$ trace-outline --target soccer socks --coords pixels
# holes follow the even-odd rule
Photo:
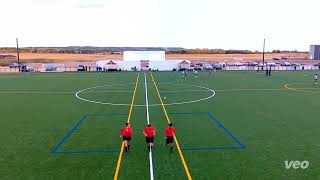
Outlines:
[[[171,145],[170,150],[171,154],[173,151],[173,147]]]
[[[128,151],[128,147],[126,145],[125,150],[126,154]]]
[[[130,145],[128,145],[128,151],[130,149]]]
[[[154,146],[149,145],[147,146],[149,153],[151,148],[152,151],[153,147]]]

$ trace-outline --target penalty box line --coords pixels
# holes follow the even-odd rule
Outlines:
[[[110,149],[86,150],[59,150],[62,145],[73,135],[73,133],[79,129],[83,123],[83,122],[87,121],[88,116],[89,117],[102,116],[116,117],[117,116],[127,116],[127,114],[114,114],[116,113],[110,114],[99,114],[87,113],[80,118],[80,119],[69,131],[57,144],[51,151],[51,154],[55,155],[62,154],[87,154],[104,153],[108,153],[119,152],[119,150]]]

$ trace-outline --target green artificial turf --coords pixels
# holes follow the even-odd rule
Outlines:
[[[197,79],[192,78],[192,73],[188,73],[187,81],[178,82],[179,72],[152,72],[165,104],[181,103],[185,104],[165,106],[170,119],[177,131],[176,135],[181,147],[187,165],[193,179],[320,179],[320,144],[318,140],[320,136],[319,106],[320,94],[320,86],[313,85],[313,71],[293,71],[273,72],[272,77],[265,77],[264,72],[228,71],[215,72],[213,79],[208,72],[200,72]],[[118,132],[127,120],[137,75],[140,75],[134,105],[131,116],[131,125],[133,129],[132,143],[130,152],[122,157],[118,179],[150,179],[149,158],[142,130],[147,125],[144,72],[117,72],[115,73],[38,73],[16,74],[0,74],[0,179],[22,179],[26,180],[43,179],[87,179],[113,179],[118,159],[121,142]],[[154,179],[188,179],[176,147],[171,155],[165,145],[163,131],[167,126],[167,121],[149,72],[145,72],[147,80],[150,121],[157,129],[153,153]],[[310,165],[307,169],[285,169],[285,160],[309,161]],[[86,102],[76,98],[74,93],[87,88],[91,88],[78,93],[79,97],[92,102]],[[209,99],[214,93],[206,88],[215,90],[215,95]],[[206,100],[193,103],[201,98]],[[99,151],[116,151],[114,152],[97,152]]]

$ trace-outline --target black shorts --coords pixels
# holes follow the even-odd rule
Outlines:
[[[154,137],[146,137],[146,143],[153,143],[154,141]]]
[[[123,136],[123,140],[130,141],[131,140],[131,136],[126,137],[128,136]]]
[[[168,144],[173,143],[173,136],[167,136],[166,140],[166,144]]]

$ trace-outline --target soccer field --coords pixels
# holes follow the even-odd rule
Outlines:
[[[188,175],[195,179],[320,179],[320,159],[319,154],[320,120],[319,116],[320,86],[313,85],[313,75],[316,71],[292,71],[272,72],[272,77],[265,77],[264,72],[232,71],[218,71],[212,78],[208,72],[200,72],[197,80],[190,74],[179,83],[180,72],[126,72],[104,73],[54,73],[0,74],[0,153],[0,180],[25,179],[65,179],[86,180],[113,179],[117,173],[119,179],[164,179],[168,180],[188,179]],[[148,103],[150,121],[157,129],[152,157],[150,161],[143,131],[147,124],[146,100]],[[119,137],[119,131],[129,119],[133,130],[130,152],[120,156],[122,141]],[[170,120],[176,129],[176,139],[181,148],[175,147],[172,155],[166,147],[163,132],[167,125]],[[286,169],[285,161],[297,161],[309,161],[308,169]],[[149,172],[151,163],[153,172]]]

